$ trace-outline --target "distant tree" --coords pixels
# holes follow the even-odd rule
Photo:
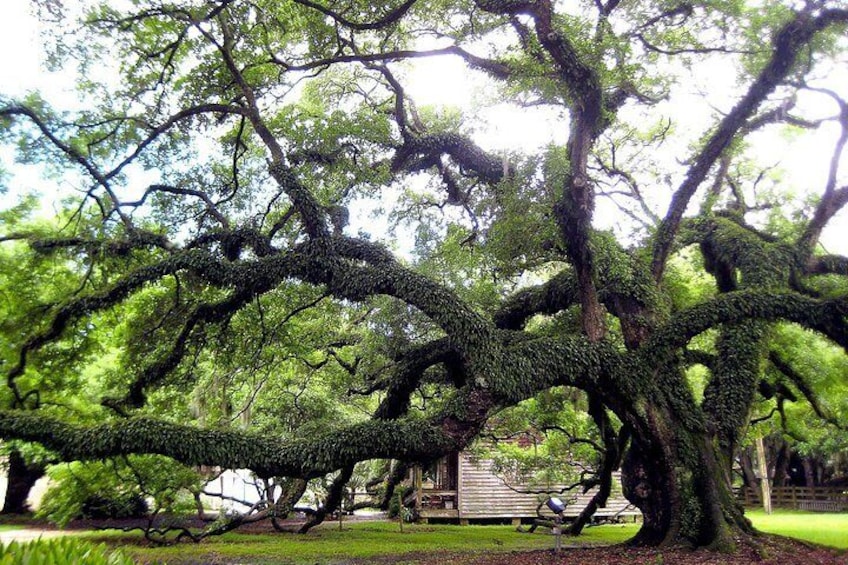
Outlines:
[[[752,410],[752,424],[746,439],[765,436],[766,459],[775,485],[821,486],[829,481],[848,475],[844,459],[848,449],[848,427],[844,423],[848,417],[844,376],[848,370],[847,360],[842,350],[813,333],[807,332],[796,326],[778,325],[769,344],[769,352],[763,376],[759,386],[759,397]],[[754,487],[755,448],[747,441],[748,446],[740,452],[741,469],[747,485]]]
[[[754,533],[731,491],[731,463],[750,419],[777,323],[794,323],[846,348],[848,303],[840,281],[848,272],[846,257],[824,254],[817,241],[848,199],[841,162],[848,133],[848,103],[818,80],[843,58],[848,8],[838,0],[796,3],[473,0],[458,2],[409,0],[382,5],[353,1],[179,0],[91,6],[80,29],[58,38],[53,55],[78,64],[83,109],[59,114],[36,96],[2,102],[3,140],[16,143],[21,159],[48,164],[51,173],[82,190],[67,219],[49,231],[10,227],[2,240],[27,242],[31,253],[75,273],[75,281],[3,333],[8,408],[0,413],[0,436],[42,443],[68,461],[160,453],[185,464],[252,469],[260,478],[288,480],[294,496],[307,480],[334,475],[327,499],[336,505],[357,462],[395,459],[397,471],[469,445],[497,412],[559,385],[581,389],[609,456],[602,481],[621,463],[624,492],[645,517],[635,544],[686,544],[724,549]],[[815,128],[826,121],[839,132],[814,203],[794,202],[756,158],[755,138],[775,138],[784,127]],[[477,108],[417,108],[405,87],[410,59],[454,57],[486,86]],[[101,376],[103,399],[84,419],[49,407],[63,392],[31,376],[81,374],[98,360],[78,352],[97,334],[118,351]],[[493,149],[484,132],[506,112],[542,112],[563,131],[562,140],[535,151]],[[365,231],[368,204],[415,229],[415,249],[396,255]],[[680,112],[665,101],[691,92],[705,71],[714,85],[735,84],[733,92],[705,92]],[[833,118],[805,113],[803,101],[813,99],[837,109]],[[604,231],[597,210],[616,210],[623,229]],[[280,517],[291,508],[272,497],[265,502],[265,516]],[[142,189],[137,180],[142,169],[157,179]],[[778,353],[782,362],[785,375],[799,360]],[[817,390],[799,395],[814,405]]]

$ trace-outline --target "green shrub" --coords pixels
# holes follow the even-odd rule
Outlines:
[[[125,518],[143,516],[149,512],[151,504],[157,512],[177,513],[191,510],[191,492],[200,488],[202,479],[195,471],[162,456],[132,456],[115,460],[67,463],[53,466],[47,472],[52,482],[41,502],[37,515],[62,526],[76,518]]]
[[[104,544],[95,545],[72,538],[56,538],[47,540],[41,539],[26,543],[12,542],[7,545],[0,543],[0,565],[77,565],[81,564],[90,565],[134,565],[134,561],[117,551],[108,550]]]
[[[101,496],[96,494],[88,497],[83,501],[80,514],[84,518],[104,519],[113,518],[121,518],[144,517],[149,511],[149,507],[144,497],[137,493],[122,493],[116,497]]]

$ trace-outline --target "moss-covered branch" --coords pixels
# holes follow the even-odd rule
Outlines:
[[[837,255],[825,255],[813,257],[805,264],[804,274],[813,275],[838,274],[843,275],[848,275],[848,258]]]
[[[709,301],[680,312],[673,316],[670,321],[656,330],[646,344],[645,348],[670,350],[682,348],[695,336],[723,324],[740,322],[752,319],[776,321],[781,320],[790,321],[819,332],[844,348],[848,349],[848,301],[843,299],[827,300],[818,300],[795,293],[760,290],[752,290],[725,293]]]
[[[284,441],[271,436],[231,430],[210,430],[147,418],[133,418],[92,426],[74,425],[35,411],[0,411],[0,437],[41,443],[67,460],[91,460],[133,453],[165,455],[185,464],[252,469],[262,477],[281,476],[312,478],[368,459],[428,460],[464,446],[475,437],[494,409],[516,403],[556,384],[570,385],[601,392],[606,398],[617,389],[610,377],[618,356],[611,345],[591,344],[582,339],[564,340],[544,339],[512,343],[500,371],[481,388],[472,384],[459,389],[440,412],[427,419],[370,420],[309,439]]]
[[[6,373],[10,385],[26,370],[27,357],[30,353],[59,338],[72,323],[94,313],[115,306],[148,283],[182,271],[190,272],[211,286],[236,290],[230,298],[218,303],[200,305],[184,325],[184,330],[176,338],[169,355],[143,371],[128,400],[134,405],[141,403],[143,387],[159,380],[177,365],[184,352],[185,341],[195,325],[205,319],[233,313],[257,296],[269,291],[293,277],[317,285],[325,285],[336,297],[357,301],[381,294],[392,296],[418,308],[453,337],[453,344],[467,361],[482,363],[494,343],[492,325],[465,304],[456,294],[426,277],[400,265],[381,246],[347,238],[305,242],[286,252],[277,252],[251,260],[232,262],[203,249],[195,249],[178,252],[156,264],[133,271],[102,292],[76,298],[57,310],[47,327],[31,336],[19,349],[19,362]]]
[[[391,379],[386,388],[386,395],[375,412],[375,418],[382,419],[397,419],[406,413],[409,407],[411,396],[420,383],[425,371],[429,368],[440,363],[447,363],[458,364],[459,360],[457,353],[451,345],[449,340],[445,338],[413,349],[405,353],[398,361],[393,370]]]
[[[494,315],[495,324],[501,329],[520,329],[530,317],[536,314],[553,314],[563,310],[575,304],[578,299],[577,282],[573,272],[569,269],[563,271],[547,282],[539,286],[520,291],[508,299]]]
[[[427,135],[408,139],[402,146],[398,147],[392,160],[391,167],[394,172],[406,171],[415,172],[437,166],[442,155],[448,155],[468,174],[488,183],[498,183],[504,176],[504,167],[501,160],[485,152],[469,139],[457,134],[444,133]]]
[[[0,416],[0,437],[7,439],[15,438],[39,443],[55,451],[65,460],[92,460],[134,453],[158,454],[167,456],[188,465],[203,465],[252,469],[261,477],[284,476],[310,478],[320,476],[356,462],[376,458],[392,458],[406,460],[426,460],[457,447],[454,439],[437,425],[429,421],[370,421],[309,439],[282,441],[272,436],[231,430],[208,430],[146,418],[135,418],[92,426],[73,425],[37,412],[1,411]]]

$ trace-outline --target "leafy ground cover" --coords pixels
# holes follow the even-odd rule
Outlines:
[[[93,545],[77,538],[66,537],[55,539],[39,539],[22,543],[15,540],[7,544],[0,543],[0,564],[7,565],[134,565],[133,561],[116,550],[110,549],[104,544]]]

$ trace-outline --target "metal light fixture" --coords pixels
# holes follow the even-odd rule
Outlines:
[[[549,509],[556,514],[561,515],[564,511],[566,507],[565,503],[560,499],[556,497],[551,497],[547,500],[546,504]]]
[[[554,524],[552,532],[555,536],[555,552],[559,553],[561,549],[561,540],[563,516],[563,512],[565,511],[566,505],[559,497],[550,497],[546,502],[547,507],[553,512],[555,513]]]

